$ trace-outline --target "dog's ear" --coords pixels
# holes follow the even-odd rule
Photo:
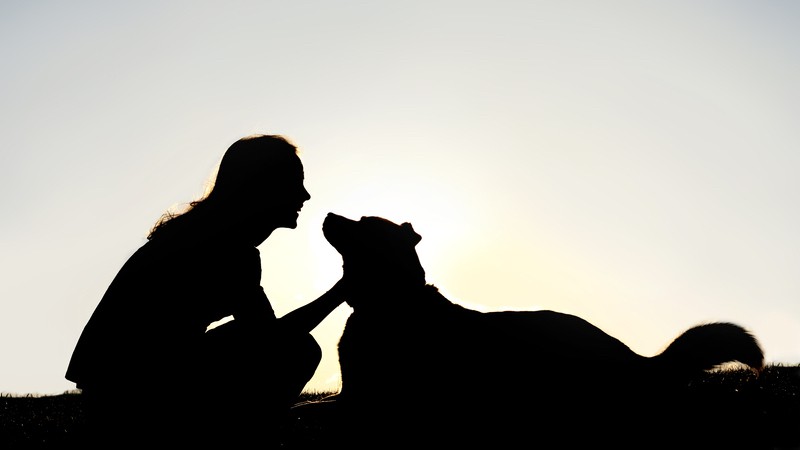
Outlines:
[[[415,247],[421,240],[421,235],[415,232],[413,228],[411,223],[406,222],[401,224],[401,227],[406,234],[410,241]]]

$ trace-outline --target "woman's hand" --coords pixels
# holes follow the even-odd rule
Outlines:
[[[325,293],[317,299],[288,313],[278,320],[282,326],[304,332],[310,332],[335,309],[344,302],[349,292],[348,284],[343,276]]]

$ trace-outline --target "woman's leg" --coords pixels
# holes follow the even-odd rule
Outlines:
[[[204,365],[207,369],[204,378],[210,398],[208,404],[208,412],[205,430],[211,433],[211,439],[223,440],[226,444],[232,438],[242,442],[254,442],[277,443],[281,429],[288,417],[289,410],[313,375],[321,359],[321,348],[310,334],[282,334],[269,330],[252,330],[238,324],[234,320],[206,332]]]

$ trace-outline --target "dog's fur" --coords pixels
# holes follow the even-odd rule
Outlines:
[[[692,376],[726,362],[739,362],[759,371],[763,366],[763,353],[756,339],[740,326],[729,323],[708,323],[686,330],[660,354],[650,357],[639,355],[617,339],[577,316],[551,311],[475,311],[449,301],[434,286],[427,284],[415,247],[421,238],[409,223],[397,224],[380,217],[363,217],[356,222],[330,212],[323,224],[324,237],[342,255],[344,276],[350,290],[347,302],[353,308],[338,345],[342,382],[338,401],[346,407],[351,430],[381,428],[395,438],[422,439],[429,443],[434,435],[453,446],[455,436],[462,436],[462,443],[491,442],[496,448],[502,436],[515,443],[521,436],[519,432],[551,433],[564,443],[593,441],[602,435],[618,437],[620,424],[646,426],[669,400],[674,407]]]

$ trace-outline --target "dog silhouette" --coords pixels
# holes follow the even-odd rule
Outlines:
[[[337,397],[350,438],[375,445],[375,435],[402,445],[481,445],[504,449],[544,438],[557,440],[559,448],[602,442],[628,447],[655,448],[663,439],[642,443],[630,438],[640,432],[653,437],[667,435],[667,419],[681,423],[681,410],[690,407],[681,397],[693,376],[727,362],[740,362],[759,372],[764,364],[763,352],[754,336],[737,324],[721,322],[701,324],[684,331],[659,354],[651,357],[639,355],[619,340],[580,317],[548,310],[480,312],[451,302],[427,281],[415,248],[422,238],[408,222],[398,224],[381,217],[362,217],[356,221],[329,212],[323,223],[323,236],[342,256],[344,275],[350,290],[347,302],[352,308],[337,346],[342,386]],[[671,430],[672,444],[697,431],[703,426],[677,426]]]

